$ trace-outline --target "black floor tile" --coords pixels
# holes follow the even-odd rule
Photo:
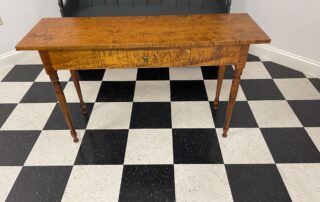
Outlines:
[[[148,103],[144,102],[140,102],[138,103],[133,103],[133,107],[131,117],[130,128],[170,128],[172,127],[171,120],[171,106],[169,102],[156,102]]]
[[[305,75],[302,73],[293,69],[289,68],[279,64],[273,62],[269,62],[269,61],[267,62],[263,62],[264,65],[268,71],[272,78],[305,78]]]
[[[53,166],[49,167],[43,166],[40,167],[34,166],[32,167],[23,167],[19,175],[16,180],[14,185],[6,201],[61,201],[72,167],[62,166]]]
[[[171,101],[208,101],[208,98],[206,92],[205,86],[203,81],[171,81],[170,83],[171,97]]]
[[[320,79],[316,78],[311,78],[309,79],[310,81],[318,91],[320,94]]]
[[[175,200],[174,175],[174,170],[173,165],[125,165],[124,167],[121,186],[119,200],[120,202],[131,201],[160,201],[158,202],[166,201],[170,202]]]
[[[169,80],[169,69],[167,68],[140,68],[139,70],[138,68],[137,79],[138,80]]]
[[[83,139],[79,150],[76,158],[75,165],[86,165],[93,164],[97,165],[110,164],[124,164],[124,159],[127,141],[128,134],[128,130],[87,130]]]
[[[22,166],[27,158],[40,133],[42,131],[0,131],[0,166]]]
[[[0,129],[4,123],[10,115],[16,106],[16,104],[0,104]]]
[[[230,127],[237,128],[249,128],[258,127],[257,123],[248,103],[249,102],[243,101],[237,101],[235,105],[234,109],[230,123]],[[220,101],[218,110],[216,111],[213,110],[213,102],[210,102],[210,107],[213,115],[214,123],[216,128],[223,128],[225,121],[225,120],[227,109],[228,102],[226,101]]]
[[[214,129],[173,129],[173,141],[174,159],[174,163],[177,164],[219,164],[223,163],[222,155],[221,152],[216,132]]]
[[[241,86],[248,101],[249,100],[283,100],[285,99],[279,89],[275,83],[272,79],[251,79],[249,80],[242,80],[241,82]]]
[[[247,61],[250,62],[256,62],[261,61],[260,58],[254,55],[248,54]]]
[[[81,70],[77,71],[78,75],[80,81],[101,81],[104,75],[105,71],[105,69],[98,69],[96,70]]]
[[[261,130],[263,134],[265,140],[274,159],[276,163],[320,163],[320,154],[313,142],[307,133],[304,128],[263,128]]]
[[[88,114],[82,114],[81,108],[79,103],[68,103],[68,106],[74,126],[77,129],[85,129],[89,120],[93,107],[93,103],[86,103],[87,109]],[[44,128],[46,130],[64,130],[68,129],[65,119],[58,103],[57,103],[46,124]]]
[[[31,82],[35,80],[40,73],[43,68],[43,66],[41,65],[16,65],[5,77],[2,81],[11,82],[9,81],[18,82],[25,82],[29,81]]]
[[[280,202],[291,201],[289,194],[275,165],[262,165],[226,165],[226,169],[234,201],[256,202],[257,201],[274,202],[278,201]]]
[[[203,76],[203,77],[205,80],[216,79],[218,78],[218,67],[216,66],[202,66],[201,68]],[[233,77],[233,69],[231,65],[228,65],[226,70],[225,72],[224,79],[232,79]]]
[[[295,100],[296,101],[291,100],[293,101],[288,101],[288,102],[298,118],[304,127],[320,127],[320,100]]]
[[[53,88],[51,82],[34,82],[22,99],[20,102],[23,103],[40,103],[57,102],[57,100],[54,89]],[[67,83],[65,82],[60,82],[62,89],[64,89]]]
[[[135,81],[109,81],[107,82],[102,82],[97,98],[97,102],[126,102],[133,101],[134,94],[135,88]]]

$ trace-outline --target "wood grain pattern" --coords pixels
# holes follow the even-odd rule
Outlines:
[[[196,47],[191,49],[191,59],[190,64],[194,66],[213,66],[211,65],[219,66],[227,64],[235,64],[238,62],[240,54],[241,46],[214,46],[210,47]]]
[[[62,51],[47,51],[48,56],[50,63],[50,64],[53,68],[57,70],[60,69],[80,69],[78,68],[89,69],[94,67],[96,68],[100,68],[103,66],[102,65],[100,57],[100,52],[97,50],[92,50],[66,51],[60,50]]]
[[[198,47],[222,45],[244,45],[260,43],[269,43],[270,39],[248,14],[198,14],[196,15],[178,15],[156,16],[137,16],[107,17],[91,17],[63,18],[45,18],[39,21],[35,26],[16,46],[16,50],[68,50],[101,49],[141,49],[194,47]]]
[[[130,50],[115,50],[111,51],[107,50],[78,50],[47,51],[47,61],[54,70],[62,70],[64,69],[71,70],[90,69],[107,68],[140,67],[164,67],[173,66],[177,67],[182,66],[219,66],[227,64],[238,64],[242,46],[212,46],[214,47],[192,48],[168,49],[160,50],[162,49]]]

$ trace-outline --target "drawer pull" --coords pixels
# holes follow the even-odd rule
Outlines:
[[[148,61],[148,56],[144,56],[143,59],[146,64]]]

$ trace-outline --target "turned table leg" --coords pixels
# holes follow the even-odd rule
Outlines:
[[[78,142],[77,134],[74,128],[68,108],[66,100],[61,86],[59,80],[57,73],[57,71],[53,71],[47,74],[49,75],[49,76],[56,94],[57,98],[59,102],[60,107],[70,131],[72,137],[74,142]]]
[[[82,95],[79,81],[78,76],[76,70],[70,70],[71,75],[74,85],[76,89],[77,94],[79,98],[80,102],[81,109],[83,114],[87,114],[87,108]]]
[[[235,66],[235,68],[233,76],[232,84],[230,92],[228,105],[227,108],[225,123],[223,130],[223,137],[227,137],[227,133],[229,129],[230,122],[232,114],[236,101],[236,99],[240,82],[240,78],[244,67],[245,67],[245,63],[243,64],[239,64]]]
[[[226,66],[219,66],[218,73],[217,87],[216,92],[216,96],[214,100],[214,110],[217,110],[218,108],[219,102],[219,98],[220,94],[223,81],[226,68]]]

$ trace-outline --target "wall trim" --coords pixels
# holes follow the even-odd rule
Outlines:
[[[251,46],[249,51],[251,54],[259,56],[263,61],[272,61],[274,62],[291,68],[302,72],[306,74],[311,76],[320,78],[320,62],[318,61],[311,60],[307,58],[288,52],[271,46],[269,45],[260,44],[258,45],[253,45]]]
[[[28,61],[35,59],[38,55],[37,51],[16,51],[14,50],[0,55],[0,67],[3,66],[13,65],[20,64],[24,64],[25,61],[25,64],[29,63]]]

